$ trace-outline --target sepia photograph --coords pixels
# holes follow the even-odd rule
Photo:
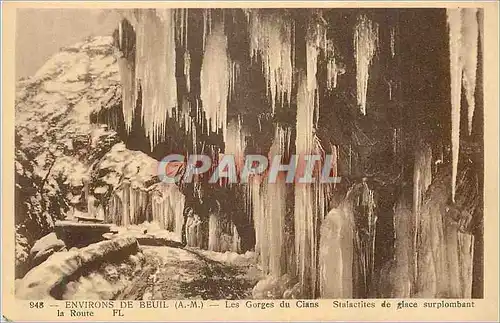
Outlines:
[[[15,100],[13,126],[15,186],[13,204],[15,231],[15,298],[21,300],[90,300],[100,307],[114,300],[154,301],[173,300],[245,300],[244,308],[276,307],[262,300],[298,300],[296,307],[315,308],[319,299],[335,299],[334,308],[373,307],[372,299],[448,299],[424,306],[469,308],[485,297],[484,222],[485,169],[484,38],[484,8],[467,6],[462,8],[255,8],[17,8],[15,27]],[[151,302],[151,307],[162,307],[162,302]]]

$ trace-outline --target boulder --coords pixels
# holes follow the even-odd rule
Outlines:
[[[32,266],[36,266],[43,262],[50,256],[55,252],[65,250],[66,246],[63,240],[59,240],[54,231],[36,241],[34,245],[30,251],[30,255]]]
[[[116,260],[138,252],[139,248],[136,239],[132,237],[118,237],[115,239],[101,242],[90,245],[85,248],[56,253],[51,256],[44,262],[38,266],[30,270],[19,283],[16,287],[16,296],[21,299],[59,299],[64,291],[65,287],[64,283],[71,279],[76,279],[75,274],[86,271],[85,269],[107,259],[112,259]]]

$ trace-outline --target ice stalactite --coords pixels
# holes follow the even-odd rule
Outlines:
[[[105,209],[105,222],[108,223],[112,223],[117,225],[121,225],[121,216],[123,212],[122,210],[123,206],[120,195],[116,192],[114,192],[111,196]]]
[[[316,126],[319,119],[319,96],[317,92],[317,81],[316,77],[318,66],[318,58],[321,48],[325,48],[326,44],[326,30],[319,23],[313,24],[311,23],[308,28],[306,39],[306,71],[307,89],[308,95],[313,96],[308,100],[313,100],[309,102],[316,113],[314,124]],[[313,108],[317,107],[317,109]]]
[[[248,186],[249,188],[249,198],[251,199],[253,220],[254,224],[256,241],[255,244],[255,252],[259,257],[262,268],[264,272],[268,272],[268,259],[267,254],[269,246],[267,240],[269,236],[266,231],[267,229],[265,222],[265,218],[264,214],[265,210],[265,188],[262,182],[262,178],[258,176],[252,176],[249,180]]]
[[[286,263],[286,258],[291,251],[286,249],[285,244],[285,226],[287,186],[284,176],[278,175],[276,182],[271,183],[267,183],[267,179],[262,176],[253,175],[249,180],[248,187],[248,199],[250,199],[256,236],[256,244],[255,248],[256,252],[259,256],[261,266],[265,274],[270,274],[275,277],[279,277],[284,274],[287,268]],[[277,125],[275,131],[273,143],[270,149],[269,156],[271,162],[276,155],[284,156],[288,154],[290,145],[291,133],[290,129]]]
[[[221,24],[215,24],[211,29],[207,37],[200,76],[202,108],[206,115],[211,132],[219,133],[219,129],[222,129],[223,137],[226,138],[227,114],[227,109],[231,84],[231,63],[227,49],[227,38],[224,32],[224,26]]]
[[[221,252],[231,251],[234,252],[240,252],[240,238],[235,225],[231,223],[228,227],[221,217],[221,214],[218,212],[212,212],[209,216],[209,223],[208,250],[212,251]]]
[[[328,90],[332,90],[337,87],[338,76],[345,74],[345,67],[341,63],[337,61],[335,54],[335,47],[333,42],[331,39],[327,39],[327,30],[324,19],[320,16],[308,25],[306,45],[307,57],[307,68],[308,86],[310,90],[315,89],[317,86],[316,75],[318,67],[318,61],[320,53],[322,53],[326,62],[326,86]]]
[[[212,20],[211,9],[203,9],[203,37],[202,39],[203,43],[202,44],[204,50],[206,46],[207,37],[211,31],[212,24]]]
[[[102,205],[99,204],[97,199],[93,195],[89,195],[87,199],[87,208],[89,217],[95,218],[100,220],[104,220],[105,216],[104,215],[104,211]]]
[[[352,186],[338,208],[332,209],[321,223],[319,278],[320,296],[327,298],[366,298],[371,296],[374,277],[376,222],[374,192],[365,181]]]
[[[135,186],[132,182],[132,184],[129,188],[130,194],[129,192],[130,200],[130,223],[135,224],[139,224],[147,220],[147,216],[148,208],[147,210],[148,194],[145,189]]]
[[[388,80],[390,81],[387,81],[389,93],[389,100],[391,101],[393,97],[393,95],[392,95],[394,82],[392,80]]]
[[[228,122],[227,131],[227,135],[225,141],[225,150],[223,154],[233,156],[235,161],[237,174],[234,174],[235,176],[240,173],[244,165],[244,160],[245,156],[244,154],[246,146],[246,132],[243,130],[241,117],[237,117],[239,118]]]
[[[327,86],[330,90],[337,87],[337,78],[338,77],[336,64],[334,59],[327,63]]]
[[[135,35],[133,27],[125,20],[120,21],[118,30],[119,44],[119,49],[120,53],[118,61],[122,91],[122,105],[125,127],[128,133],[131,131],[132,121],[134,115],[135,103],[135,93],[136,89],[135,78],[135,63],[133,56],[133,49],[135,42]]]
[[[295,230],[295,249],[297,269],[297,273],[302,286],[302,293],[314,295],[316,283],[316,265],[317,259],[316,254],[317,232],[316,234],[317,220],[315,209],[313,185],[309,183],[297,184],[295,187],[294,224]],[[302,129],[297,134],[295,143],[296,147],[296,154],[299,156],[309,155],[313,153],[314,117],[314,112],[316,97],[314,90],[310,92],[310,79],[303,71],[299,77],[299,84],[297,94],[297,119],[296,129]]]
[[[401,194],[394,207],[394,215],[393,219],[394,233],[394,252],[395,256],[393,262],[393,266],[388,278],[380,277],[386,279],[391,287],[390,294],[384,297],[407,298],[411,297],[412,287],[413,283],[415,244],[412,236],[415,226],[409,201],[405,194]]]
[[[460,116],[461,94],[462,63],[460,59],[462,38],[461,31],[461,13],[460,9],[447,9],[448,22],[449,28],[450,63],[450,74],[451,82],[450,86],[451,90],[451,126],[452,132],[451,136],[452,144],[452,199],[454,202],[455,194],[456,178],[458,165],[460,130]]]
[[[174,16],[175,18],[176,38],[180,46],[187,48],[188,40],[188,20],[189,22],[188,15],[188,8],[180,8],[175,10]]]
[[[221,224],[219,218],[219,214],[215,213],[211,213],[208,219],[208,250],[215,251],[221,251],[222,249],[220,245],[220,238],[222,234],[222,229]]]
[[[464,88],[468,106],[468,132],[471,133],[473,116],[475,108],[475,95],[479,29],[477,17],[477,9],[473,8],[463,8],[461,9],[447,9],[448,24],[449,30],[450,64],[451,92],[452,156],[452,200],[455,200],[456,181],[460,143],[460,115],[462,88],[462,83]]]
[[[390,44],[391,56],[394,58],[396,54],[395,46],[396,40],[396,28],[394,27],[393,26],[390,30]]]
[[[313,202],[314,208],[314,212],[317,219],[321,221],[326,217],[328,204],[327,201],[327,194],[332,193],[336,183],[322,183],[321,178],[321,170],[318,166],[313,170],[314,178],[313,186],[314,198]],[[316,135],[314,139],[313,154],[319,156],[325,156],[325,152],[317,136]],[[337,147],[333,146],[332,157],[333,157],[332,164],[332,169],[334,172],[333,176],[337,176],[336,170],[337,160],[336,152],[336,148]],[[325,165],[325,158],[321,158],[321,165]]]
[[[335,47],[331,39],[327,39],[325,44],[326,48],[323,48],[326,59],[326,67],[327,77],[326,82],[328,90],[332,90],[337,87],[338,76],[345,74],[345,67],[336,60],[335,51]],[[323,39],[326,38],[326,29],[320,26]]]
[[[189,101],[184,97],[181,104],[181,108],[179,118],[179,124],[184,126],[185,132],[190,132],[193,130],[193,126],[192,117],[189,115],[191,106]]]
[[[297,155],[303,157],[307,155],[324,155],[324,151],[318,139],[315,135],[315,126],[319,119],[319,106],[317,72],[319,54],[323,51],[330,59],[334,59],[333,53],[333,44],[327,41],[325,28],[320,22],[310,23],[307,31],[306,44],[306,57],[307,63],[305,72],[300,74],[297,93],[297,119],[296,129],[301,129],[297,133],[295,145]],[[295,238],[295,249],[297,272],[301,285],[303,294],[314,296],[318,279],[317,274],[317,260],[318,224],[325,216],[326,207],[324,185],[320,183],[303,183],[295,185],[295,203],[294,216]],[[317,181],[319,176],[315,176]]]
[[[230,91],[230,95],[234,95],[235,93],[235,85],[240,75],[240,64],[237,62],[232,62],[231,65],[231,72]]]
[[[356,284],[357,291],[362,291],[362,295],[370,297],[373,291],[372,289],[374,280],[375,248],[376,227],[377,217],[375,213],[375,209],[376,205],[374,197],[374,190],[370,189],[365,181],[359,185],[360,187],[361,193],[355,205],[355,212],[356,234],[356,248],[358,252],[357,266],[358,276]]]
[[[338,169],[338,161],[339,157],[338,146],[336,145],[331,145],[331,150],[333,159],[332,162],[333,163],[332,167],[332,171],[334,175],[335,176],[339,176]],[[336,182],[332,185],[335,187],[336,186]]]
[[[124,120],[125,126],[127,131],[130,132],[132,125],[133,113],[135,105],[134,84],[134,73],[133,66],[123,57],[118,59],[122,89],[122,101]]]
[[[418,215],[423,198],[427,189],[432,181],[432,151],[431,147],[427,144],[422,144],[421,146],[416,148],[415,155],[414,165],[413,184],[413,208],[415,215]]]
[[[432,181],[432,150],[430,146],[426,144],[421,144],[416,148],[414,161],[413,184],[413,217],[414,221],[413,246],[417,245],[418,239],[420,233],[418,229],[420,224],[420,220],[421,206],[424,200],[425,194]],[[417,250],[414,249],[413,263],[415,267],[412,271],[417,272],[418,258]]]
[[[285,176],[278,175],[275,183],[270,183],[266,185],[266,204],[264,212],[267,222],[263,224],[267,226],[269,238],[269,273],[277,277],[281,276],[284,272],[285,250],[284,246],[285,238],[286,195],[287,186],[285,180]],[[288,153],[288,149],[290,140],[290,130],[279,125],[276,125],[275,134],[273,144],[270,149],[269,156],[270,160],[279,155],[284,156]]]
[[[358,17],[358,21],[354,33],[354,45],[356,64],[357,97],[357,102],[362,114],[366,116],[366,101],[370,66],[377,50],[378,42],[378,25],[370,20],[366,16],[362,15]]]
[[[462,8],[462,48],[463,70],[463,85],[468,106],[468,133],[471,134],[472,130],[472,124],[475,107],[475,99],[476,79],[478,52],[478,47],[479,29],[477,17],[477,8]]]
[[[176,39],[178,46],[183,48],[183,64],[184,68],[183,73],[186,80],[186,88],[187,92],[191,92],[190,91],[191,84],[190,79],[191,57],[188,48],[188,11],[187,7],[182,9],[175,9],[175,21]]]
[[[184,221],[183,210],[184,212],[185,197],[176,185],[170,184],[159,183],[149,189],[149,198],[151,202],[151,206],[152,212],[151,221],[157,223],[163,229],[173,232],[180,242],[182,238],[182,226]]]
[[[168,115],[172,117],[172,111],[177,105],[177,84],[175,72],[176,57],[175,46],[175,27],[174,10],[166,9],[156,9],[154,10],[139,10],[137,14],[138,24],[136,28],[137,39],[136,44],[136,79],[140,81],[140,88],[142,92],[142,121],[146,134],[150,141],[151,149],[163,138]]]
[[[120,226],[136,225],[148,220],[150,216],[149,201],[148,191],[145,188],[137,186],[134,182],[124,181],[118,189],[113,192],[107,207],[105,218],[106,218],[106,222],[110,222]]]
[[[191,85],[190,78],[190,72],[191,60],[190,56],[189,51],[186,50],[184,53],[184,75],[186,79],[186,84],[187,92],[191,91],[190,90]]]
[[[131,223],[130,218],[130,187],[131,183],[128,181],[124,181],[122,184],[122,206],[123,204],[122,211],[122,217],[121,224],[124,226],[128,226],[134,223]]]
[[[326,217],[321,226],[321,233],[319,253],[320,298],[335,298],[348,299],[353,298],[353,287],[354,231],[354,220],[352,216],[352,212],[345,212],[342,207],[331,210]]]
[[[318,57],[321,49],[326,47],[327,40],[326,39],[326,29],[319,23],[311,23],[308,28],[306,39],[306,52],[307,68],[306,72],[307,84],[307,91],[314,93],[317,88],[317,81],[316,77],[318,66]]]
[[[445,170],[436,176],[429,188],[421,208],[421,218],[418,226],[419,238],[416,247],[418,254],[418,269],[416,276],[415,292],[413,296],[423,298],[471,298],[474,236],[470,233],[470,222],[474,213],[474,208],[473,204],[478,202],[478,195],[476,177],[471,170],[460,171],[457,182],[457,202],[450,206],[449,199],[451,191],[449,183],[450,179],[449,172]]]
[[[263,72],[267,82],[268,94],[270,97],[273,113],[278,99],[282,105],[290,103],[292,87],[293,65],[293,51],[292,42],[294,31],[294,23],[292,19],[288,19],[281,14],[272,13],[256,10],[252,10],[247,14],[249,15],[250,35],[250,50],[254,59],[259,52],[261,56]]]

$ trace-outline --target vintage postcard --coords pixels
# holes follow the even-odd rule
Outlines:
[[[498,2],[141,2],[3,2],[2,83],[2,315],[4,321],[192,321],[498,321]]]

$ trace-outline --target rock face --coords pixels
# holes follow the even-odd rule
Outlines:
[[[122,143],[119,135],[123,130],[123,118],[121,106],[121,86],[116,53],[112,37],[91,37],[75,45],[64,48],[56,54],[33,76],[18,82],[16,96],[16,216],[16,277],[21,277],[31,268],[47,258],[53,251],[49,247],[35,254],[36,262],[29,262],[30,249],[34,242],[53,231],[56,221],[81,217],[91,217],[120,225],[137,224],[158,215],[151,199],[153,192],[164,192],[160,187],[149,188],[158,181],[156,177],[157,167],[156,160],[139,151],[131,151]],[[179,191],[173,202],[163,196],[158,203],[171,210],[170,218],[182,222],[183,197]],[[79,246],[83,246],[103,239],[101,231],[98,238]],[[179,231],[183,223],[178,223],[171,228]]]
[[[27,270],[25,252],[36,240],[50,232],[55,221],[64,218],[72,206],[71,200],[78,202],[78,196],[73,196],[73,187],[80,185],[89,179],[89,166],[119,141],[116,132],[103,125],[91,124],[90,116],[101,110],[110,109],[107,99],[119,85],[118,71],[113,53],[112,37],[93,37],[73,46],[65,48],[55,55],[33,76],[18,82],[16,96],[16,116],[15,133],[16,155],[16,239],[19,252],[16,252],[16,277],[22,276]]]
[[[138,248],[137,239],[130,237],[122,237],[108,241],[103,241],[81,249],[76,249],[64,252],[55,253],[44,262],[27,273],[25,277],[16,285],[16,296],[22,299],[50,299],[59,298],[57,294],[62,293],[64,288],[60,285],[66,280],[70,279],[76,272],[85,272],[93,264],[97,263],[105,258],[112,259],[117,261],[124,257],[138,252]],[[62,290],[56,290],[60,287]]]

